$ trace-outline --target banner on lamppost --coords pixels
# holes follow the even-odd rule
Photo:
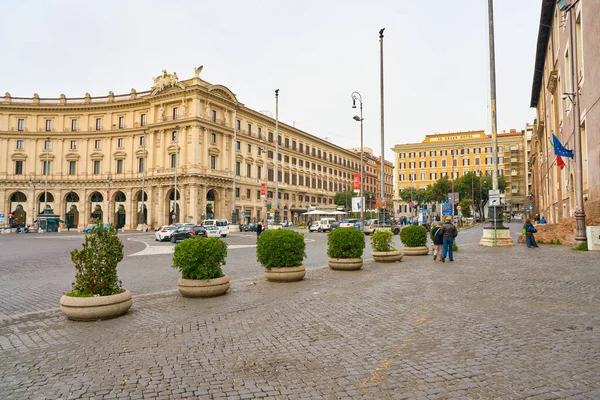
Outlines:
[[[265,197],[266,195],[266,183],[261,183],[261,197]]]
[[[359,192],[360,190],[360,183],[361,185],[360,179],[360,175],[359,173],[355,173],[354,176],[354,183],[353,187],[355,192]]]
[[[361,210],[361,198],[359,197],[352,197],[352,209],[351,207],[352,212],[360,212]],[[363,196],[363,200],[362,204],[364,204],[364,198]]]

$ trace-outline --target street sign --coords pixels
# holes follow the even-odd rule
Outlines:
[[[450,203],[442,203],[442,215],[452,215],[452,204]]]
[[[0,224],[3,224],[5,221],[5,214],[1,213],[3,214],[0,214]]]

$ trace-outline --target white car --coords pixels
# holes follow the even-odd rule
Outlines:
[[[229,233],[229,223],[227,220],[221,219],[215,219],[213,220],[205,220],[204,222],[204,226],[216,226],[220,231],[221,238],[222,237],[226,237]]]
[[[207,233],[207,237],[210,238],[220,238],[222,235],[220,228],[214,225],[209,225],[205,227]]]
[[[320,231],[320,221],[313,221],[310,226],[309,228],[309,232],[315,232]]]
[[[155,240],[157,241],[161,241],[170,240],[172,233],[176,230],[175,226],[170,225],[168,226],[162,226],[157,230],[155,232]]]
[[[340,228],[345,227],[354,227],[356,223],[360,221],[359,219],[345,219],[341,221],[339,225]]]

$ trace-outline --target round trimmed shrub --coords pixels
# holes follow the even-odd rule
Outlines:
[[[85,237],[85,241],[81,250],[76,249],[71,252],[71,259],[75,265],[76,271],[75,280],[72,284],[73,291],[63,294],[73,297],[105,296],[118,294],[124,291],[121,286],[121,282],[117,276],[117,265],[124,257],[123,246],[112,224],[107,230],[98,219],[97,223]]]
[[[377,252],[386,252],[397,251],[392,245],[393,232],[386,230],[376,230],[371,237],[371,245],[373,250]]]
[[[352,228],[339,228],[328,233],[328,248],[327,253],[330,258],[361,258],[362,256],[365,245],[365,241],[364,234],[359,230]]]
[[[217,238],[207,238],[196,236],[198,237],[186,239],[175,246],[172,267],[181,272],[182,278],[187,279],[214,279],[224,276],[221,266],[226,264],[225,260],[227,255],[227,243]]]
[[[427,232],[426,228],[422,226],[410,225],[402,229],[400,233],[400,239],[404,246],[411,247],[421,247],[427,245]]]
[[[306,245],[304,241],[304,235],[291,230],[280,229],[268,230],[261,233],[258,240],[256,252],[258,261],[267,269],[282,267],[294,267],[301,266],[306,255],[305,251]]]

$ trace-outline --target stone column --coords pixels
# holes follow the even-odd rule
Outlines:
[[[158,226],[155,215],[159,215],[156,212],[156,203],[154,200],[155,194],[155,190],[153,185],[145,189],[147,193],[147,201],[145,201],[145,206],[147,210],[147,225],[149,225],[149,228],[154,228],[155,230]]]
[[[197,216],[201,219],[204,217],[202,217],[206,212],[206,202],[207,188],[205,185],[201,184],[199,188],[199,211],[198,209],[199,215]],[[204,218],[205,219],[206,219],[206,215]]]
[[[189,185],[189,203],[188,214],[192,217],[190,222],[198,223],[200,220],[200,216],[198,208],[198,186],[195,182]]]
[[[138,221],[134,221],[138,218],[136,217],[137,209],[137,201],[135,201],[133,193],[133,189],[129,188],[126,193],[126,199],[129,201],[126,201],[126,225],[127,229],[133,229],[137,230],[138,226]]]
[[[163,186],[162,185],[158,187],[158,208],[156,211],[156,216],[157,226],[165,225],[165,199],[165,190]],[[170,220],[167,224],[167,225],[171,223]]]

